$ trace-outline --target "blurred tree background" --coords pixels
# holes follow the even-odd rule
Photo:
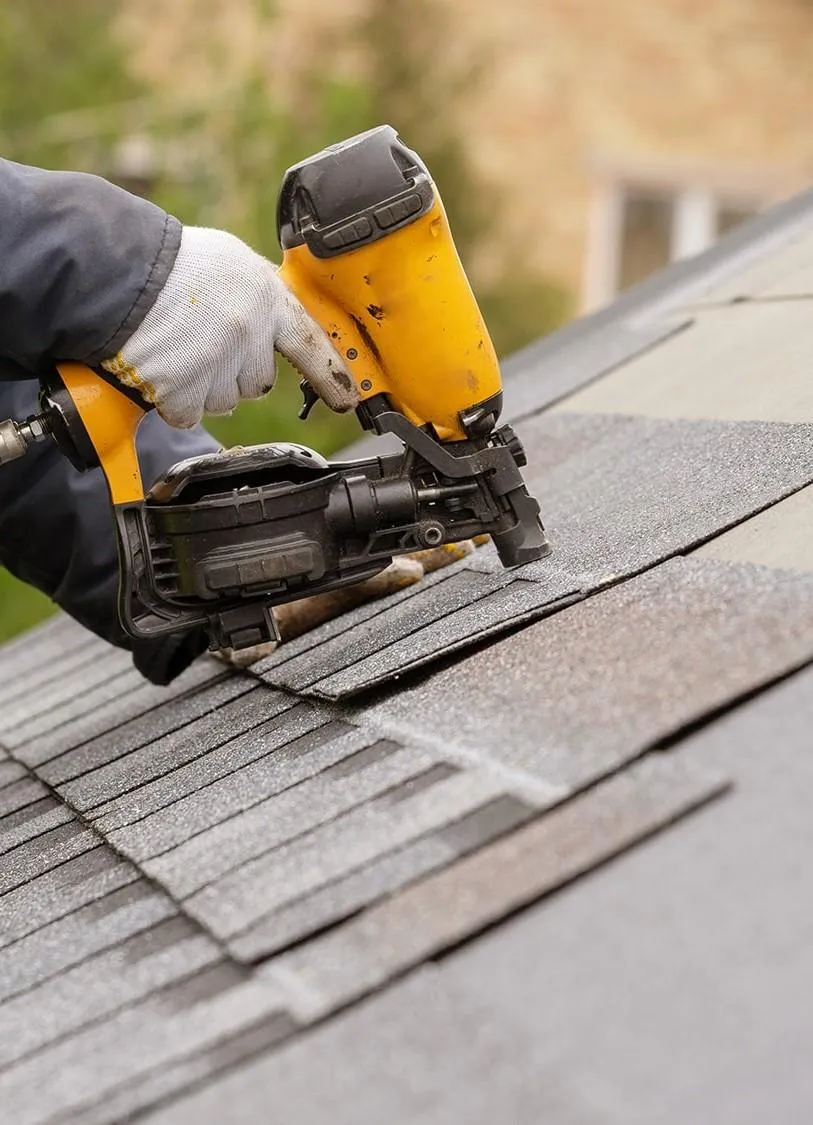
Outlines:
[[[326,57],[304,74],[284,104],[272,93],[261,48],[225,92],[218,82],[223,49],[211,20],[212,0],[192,0],[197,32],[190,46],[211,76],[212,97],[181,106],[134,73],[120,37],[117,4],[102,0],[9,0],[0,9],[0,151],[9,158],[46,167],[74,168],[96,172],[154,200],[188,224],[217,226],[232,230],[273,260],[280,260],[275,227],[276,194],[282,174],[289,165],[329,144],[380,123],[391,123],[428,164],[444,199],[457,245],[500,355],[505,355],[559,325],[571,311],[569,297],[526,266],[521,247],[500,244],[500,196],[473,168],[470,139],[456,127],[456,106],[471,84],[478,81],[489,60],[450,59],[436,46],[450,41],[436,0],[368,0],[359,22],[347,28],[347,37],[362,63],[350,79],[331,66],[333,44],[326,47]],[[206,426],[224,445],[295,439],[329,454],[359,434],[355,419],[337,417],[319,405],[305,427],[296,417],[300,395],[294,373],[282,364],[277,389],[263,401],[244,404],[229,417],[207,419]],[[0,571],[0,639],[8,637],[52,612],[49,600]],[[274,10],[268,0],[256,0],[257,43],[273,32]]]

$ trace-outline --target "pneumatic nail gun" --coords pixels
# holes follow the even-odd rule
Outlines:
[[[494,348],[457,254],[440,196],[425,165],[387,125],[330,147],[288,170],[281,186],[277,219],[283,261],[280,275],[329,336],[351,372],[359,392],[358,418],[365,429],[399,438],[400,452],[352,461],[329,461],[307,447],[280,443],[228,449],[181,462],[145,491],[136,454],[136,430],[148,407],[134,394],[81,364],[61,363],[41,385],[40,413],[24,421],[0,422],[0,463],[21,455],[32,442],[52,439],[78,469],[100,467],[106,477],[118,541],[120,565],[119,611],[124,630],[139,639],[204,627],[214,648],[240,649],[277,637],[272,606],[367,579],[387,566],[395,556],[488,533],[504,566],[512,567],[541,558],[549,551],[536,500],[528,494],[520,470],[525,462],[521,444],[509,426],[498,426],[502,402],[500,369]],[[303,381],[303,418],[316,399]]]

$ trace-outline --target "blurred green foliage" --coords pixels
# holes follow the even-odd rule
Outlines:
[[[457,245],[499,353],[504,355],[557,326],[570,313],[568,296],[528,267],[521,248],[504,244],[500,227],[500,193],[475,172],[470,153],[477,140],[462,134],[458,124],[461,102],[489,65],[489,59],[452,58],[446,47],[455,37],[437,0],[368,0],[361,19],[346,28],[347,39],[363,62],[362,74],[350,80],[336,74],[329,57],[319,60],[284,105],[270,93],[261,50],[224,94],[218,86],[224,47],[208,29],[206,13],[214,0],[197,0],[196,35],[190,45],[212,73],[214,94],[209,104],[186,107],[169,105],[132,74],[114,29],[117,12],[115,0],[21,0],[0,6],[0,135],[4,155],[27,163],[94,170],[147,195],[188,224],[218,226],[232,230],[269,257],[278,261],[275,216],[278,185],[287,166],[333,142],[383,122],[392,124],[429,165],[443,197]],[[263,401],[242,404],[230,417],[207,419],[207,427],[225,446],[287,439],[305,443],[327,454],[360,435],[357,422],[317,406],[305,425],[296,418],[300,398],[297,379],[288,364],[281,364],[277,389]],[[49,601],[0,570],[0,640],[44,617],[52,609]],[[158,153],[174,154],[172,160],[157,163],[143,183],[118,174],[115,154],[122,137],[146,133]],[[253,0],[259,33],[273,32],[274,7],[266,0]]]
[[[97,150],[100,143],[107,149],[116,132],[126,126],[118,108],[145,91],[128,69],[122,49],[110,30],[115,7],[109,0],[65,0],[57,5],[51,0],[15,0],[0,5],[0,135],[3,155],[21,162],[51,166],[67,160],[70,166],[86,166],[100,158]],[[94,129],[82,130],[81,114],[86,111],[95,115],[109,107],[111,111],[111,125],[97,136]]]
[[[5,640],[28,628],[49,616],[55,610],[52,601],[37,590],[21,582],[7,571],[0,567],[0,640]]]

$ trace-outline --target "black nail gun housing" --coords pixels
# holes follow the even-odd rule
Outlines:
[[[181,462],[153,486],[146,502],[116,508],[123,562],[119,612],[130,634],[145,637],[202,626],[208,630],[212,648],[241,648],[276,637],[272,605],[357,582],[382,570],[397,555],[489,533],[505,566],[511,567],[539,558],[548,551],[536,501],[527,493],[518,468],[524,463],[520,443],[508,426],[487,437],[443,447],[399,415],[381,413],[376,420],[381,431],[389,429],[408,441],[403,453],[348,463],[330,462],[301,446],[278,444],[233,449]]]

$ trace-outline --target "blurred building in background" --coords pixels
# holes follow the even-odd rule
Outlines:
[[[479,74],[454,109],[475,168],[500,188],[501,221],[494,237],[522,246],[536,269],[572,293],[574,310],[595,308],[669,261],[701,250],[743,219],[813,180],[813,133],[809,122],[813,95],[813,0],[491,0],[434,0],[446,17],[443,34],[426,49],[427,82],[439,58],[470,58],[479,63]],[[371,0],[279,0],[267,37],[260,45],[281,95],[308,69],[327,65],[353,74],[364,70],[365,60],[347,32]],[[161,0],[160,10],[147,0],[129,0],[129,26],[139,28],[139,63],[154,81],[196,89],[204,81],[188,42],[198,0]],[[259,47],[255,0],[232,0],[213,9],[210,25],[195,34],[215,32],[223,48],[221,82]]]

